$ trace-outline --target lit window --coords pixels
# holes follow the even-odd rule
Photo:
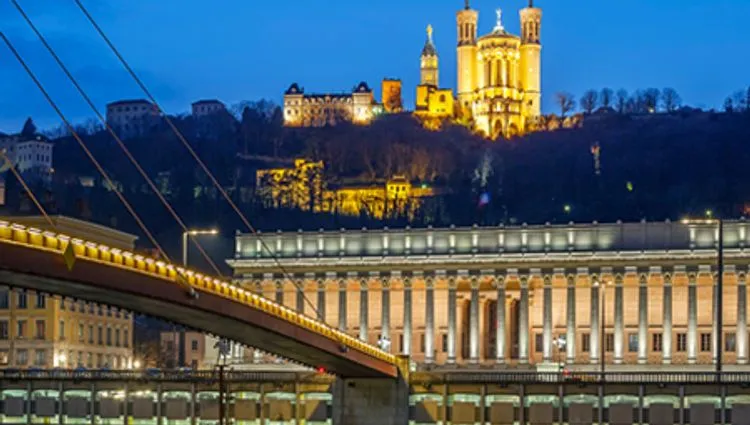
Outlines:
[[[664,336],[660,333],[656,333],[652,335],[652,351],[654,352],[658,352],[662,351],[663,347],[662,341]]]
[[[704,352],[708,352],[711,351],[712,336],[711,333],[701,333],[700,336],[700,351]]]
[[[632,353],[634,352],[638,352],[638,334],[636,333],[632,333],[628,334],[628,351]]]
[[[732,352],[736,350],[736,334],[734,333],[726,333],[725,336],[724,350],[728,352]]]

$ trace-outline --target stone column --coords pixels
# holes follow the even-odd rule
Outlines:
[[[718,273],[712,275],[712,314],[712,321],[711,342],[712,360],[713,364],[716,364],[720,347],[718,347],[718,334],[720,331],[716,320],[717,316],[718,297]]]
[[[368,283],[366,279],[362,279],[360,283],[360,301],[359,324],[359,338],[361,341],[368,342],[368,317],[369,313],[368,308]]]
[[[602,325],[600,322],[600,288],[601,283],[595,285],[597,277],[593,276],[590,279],[592,285],[590,289],[591,294],[590,317],[590,324],[591,322],[589,338],[590,342],[589,351],[590,364],[596,364],[600,361],[599,336],[601,332],[600,326]]]
[[[697,274],[691,273],[688,278],[688,324],[687,341],[688,363],[695,364],[697,360]]]
[[[403,355],[411,355],[412,325],[412,283],[410,278],[403,279],[404,293],[403,292],[404,300],[404,304],[403,333]]]
[[[662,360],[663,364],[670,364],[672,357],[672,278],[670,274],[665,274],[663,282],[663,315],[662,348]]]
[[[638,364],[647,364],[648,330],[648,281],[646,276],[642,275],[639,280],[639,297],[638,301],[639,309],[638,347]]]
[[[326,291],[325,280],[320,279],[318,282],[317,305],[317,313],[320,320],[327,323],[326,312]]]
[[[479,359],[479,282],[476,278],[472,278],[470,283],[471,287],[470,316],[470,338],[469,363],[473,364],[477,364]]]
[[[529,318],[528,314],[529,304],[529,284],[527,275],[520,278],[520,291],[519,314],[519,364],[528,364],[529,360]]]
[[[567,278],[567,289],[566,312],[566,353],[567,363],[575,363],[576,353],[576,287],[576,277],[570,274]]]
[[[747,294],[746,277],[745,273],[739,273],[737,279],[738,279],[737,288],[737,330],[736,336],[737,364],[747,364],[748,360],[748,351],[747,340],[748,336],[747,323]]]
[[[277,280],[275,286],[276,286],[275,297],[275,302],[280,305],[284,305],[283,292],[283,281],[279,280]]]
[[[339,309],[339,324],[338,326],[341,331],[345,332],[347,328],[347,283],[346,279],[339,280]]]
[[[390,278],[382,278],[381,281],[382,288],[381,305],[381,339],[385,341],[390,341]]]
[[[614,330],[614,364],[622,364],[623,360],[624,333],[623,300],[623,294],[624,290],[623,283],[623,279],[622,275],[618,275],[615,277],[614,300],[614,311],[615,315]]]
[[[505,317],[506,307],[505,284],[505,280],[503,276],[498,276],[496,279],[497,290],[496,319],[497,323],[496,330],[496,362],[499,364],[504,364],[505,360],[506,342],[505,338],[506,322]]]
[[[552,352],[553,352],[552,317],[552,282],[550,276],[544,276],[543,299],[543,356],[544,362],[551,362],[553,357]]]
[[[447,310],[448,318],[448,337],[447,339],[448,347],[447,363],[454,364],[456,359],[456,314],[457,296],[456,292],[457,286],[455,279],[451,277],[448,282],[448,312]]]
[[[298,313],[304,314],[305,300],[304,287],[305,289],[305,279],[301,279],[296,282],[295,288],[296,290],[296,309]]]
[[[426,287],[425,298],[425,363],[430,364],[434,363],[435,357],[434,330],[434,278],[427,278],[425,282]]]

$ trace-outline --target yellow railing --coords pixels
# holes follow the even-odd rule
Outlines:
[[[198,292],[215,294],[275,316],[338,342],[348,347],[393,364],[397,364],[397,358],[393,355],[344,333],[325,324],[228,282],[203,275],[194,271],[125,251],[92,242],[85,241],[58,234],[0,220],[0,243],[5,243],[27,246],[36,249],[62,254],[72,244],[76,259],[101,263],[149,275],[178,284],[180,277]]]

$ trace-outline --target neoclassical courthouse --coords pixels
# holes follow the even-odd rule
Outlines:
[[[235,258],[229,260],[238,282],[288,306],[325,319],[328,324],[347,331],[372,344],[388,339],[391,352],[407,354],[420,366],[475,365],[524,368],[563,362],[583,370],[599,363],[602,350],[609,368],[616,370],[640,364],[658,370],[683,367],[710,368],[720,348],[728,370],[748,362],[748,346],[746,274],[749,266],[750,223],[740,220],[724,224],[723,335],[721,347],[717,346],[718,327],[713,319],[716,300],[718,226],[712,223],[686,224],[680,222],[552,225],[534,226],[302,232],[237,235]]]

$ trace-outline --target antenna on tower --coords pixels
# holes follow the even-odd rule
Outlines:
[[[469,0],[465,0],[465,10],[470,10],[470,7]]]

